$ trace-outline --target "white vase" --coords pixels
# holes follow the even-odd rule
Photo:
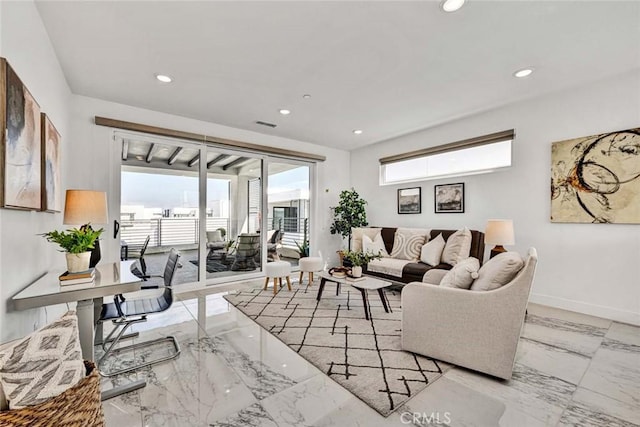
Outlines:
[[[362,267],[360,266],[353,266],[351,270],[351,272],[352,276],[357,278],[362,276]]]
[[[65,253],[67,264],[67,271],[71,273],[83,272],[89,270],[89,266],[91,254],[91,251],[76,254],[70,253]]]

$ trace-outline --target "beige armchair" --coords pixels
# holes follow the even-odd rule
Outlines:
[[[535,248],[530,248],[525,264],[512,281],[497,289],[483,292],[437,286],[437,284],[413,282],[405,286],[402,291],[402,349],[416,353],[505,379],[511,379],[518,342],[524,321],[529,294],[534,277],[537,261],[537,253]],[[434,273],[431,277],[439,282],[443,275]]]

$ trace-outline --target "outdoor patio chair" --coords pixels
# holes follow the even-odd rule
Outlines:
[[[257,267],[255,260],[256,255],[260,254],[260,235],[256,233],[256,234],[245,233],[238,236],[237,243],[235,250],[235,258],[231,268],[232,271],[254,271]]]

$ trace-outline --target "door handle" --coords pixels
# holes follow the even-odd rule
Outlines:
[[[114,220],[114,233],[113,237],[114,239],[117,238],[118,233],[120,228],[120,223],[116,220]]]

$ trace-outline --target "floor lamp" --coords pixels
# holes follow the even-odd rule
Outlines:
[[[86,190],[67,190],[66,195],[63,224],[68,225],[77,225],[82,224],[81,228],[92,228],[91,224],[107,224],[108,220],[107,199],[105,192]],[[93,268],[101,260],[101,254],[99,240],[96,240],[91,254],[90,263],[90,268]]]

